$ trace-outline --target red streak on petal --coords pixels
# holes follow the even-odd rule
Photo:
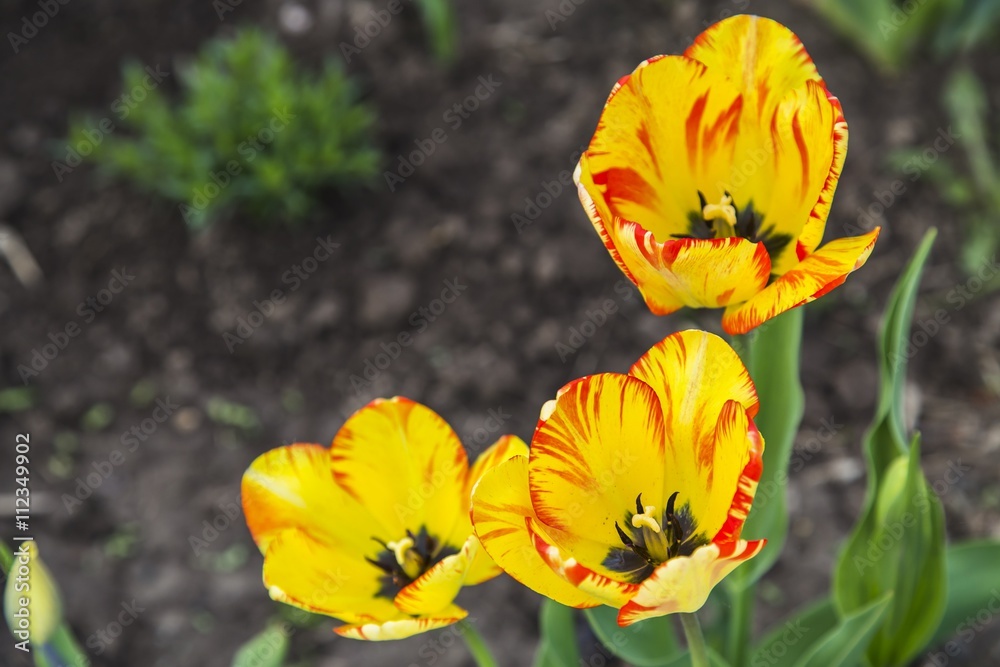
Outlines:
[[[792,120],[792,128],[802,164],[801,187],[800,197],[805,197],[808,192],[809,178],[809,153],[800,122],[798,113],[797,111]]]
[[[686,137],[688,152],[689,167],[693,170],[697,170],[696,160],[698,156],[699,138],[699,132],[704,112],[707,102],[708,92],[697,99],[686,122]]]

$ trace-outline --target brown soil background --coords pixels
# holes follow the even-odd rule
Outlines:
[[[190,236],[176,207],[119,184],[102,184],[86,166],[57,181],[49,163],[63,146],[69,112],[105,112],[120,92],[119,62],[127,57],[172,71],[205,40],[249,23],[280,31],[281,2],[245,0],[220,21],[209,1],[68,3],[17,55],[0,48],[0,217],[22,234],[44,271],[44,286],[28,291],[0,266],[0,364],[4,386],[20,386],[17,368],[69,321],[80,321],[76,304],[107,286],[112,269],[124,267],[137,277],[36,379],[37,406],[1,419],[3,451],[12,451],[15,433],[32,434],[35,536],[63,591],[68,621],[83,641],[112,622],[125,601],[146,609],[93,663],[113,667],[222,666],[275,610],[260,582],[261,559],[240,519],[196,556],[188,540],[239,496],[239,477],[255,455],[292,440],[328,443],[348,413],[374,396],[401,394],[431,405],[471,444],[492,409],[512,415],[502,428],[529,440],[541,404],[569,379],[597,371],[620,371],[666,333],[693,326],[718,331],[718,313],[687,312],[661,319],[613,290],[621,277],[567,189],[520,235],[511,222],[589,139],[612,82],[654,53],[679,53],[705,25],[742,9],[780,20],[798,33],[844,106],[851,131],[850,149],[826,236],[839,237],[892,181],[906,178],[886,165],[887,152],[902,147],[928,148],[947,123],[937,93],[948,68],[921,56],[898,78],[882,77],[806,6],[768,0],[723,2],[585,1],[553,30],[545,16],[556,1],[494,0],[460,4],[461,58],[449,71],[429,58],[416,8],[409,6],[349,66],[379,114],[378,139],[387,163],[444,124],[442,114],[491,74],[502,86],[393,194],[381,183],[346,200],[331,195],[305,228],[253,229],[230,217],[202,235]],[[918,321],[949,308],[950,321],[913,357],[909,383],[910,417],[924,434],[924,468],[933,482],[958,460],[970,470],[942,494],[952,540],[1000,535],[1000,401],[987,387],[997,377],[1000,312],[995,295],[982,295],[958,310],[945,296],[967,280],[957,266],[962,221],[921,178],[884,213],[884,232],[868,265],[807,313],[803,371],[808,407],[797,441],[801,451],[829,421],[841,426],[790,482],[791,534],[786,550],[761,589],[758,630],[825,590],[838,547],[861,508],[864,485],[859,439],[873,413],[876,387],[875,336],[887,293],[925,230],[934,225],[941,231],[922,285]],[[462,595],[504,665],[529,665],[536,635],[536,597],[502,577]],[[316,656],[316,667],[472,665],[462,647],[428,657],[429,636],[380,645],[337,639],[325,624],[294,636],[294,657]],[[142,381],[183,408],[144,443],[70,516],[59,499],[118,448],[121,434],[151,415],[153,406],[129,398]],[[306,67],[339,55],[338,46],[379,2],[307,0],[314,23],[305,34],[281,34]],[[232,355],[221,338],[260,299],[282,285],[281,274],[310,254],[321,234],[341,247]],[[410,331],[409,316],[455,278],[469,287],[360,397],[348,379],[400,331]],[[621,307],[565,364],[555,348],[608,297]],[[1000,665],[1000,626],[995,622],[969,642],[951,665]],[[259,416],[260,428],[244,431],[208,419],[208,406],[217,397],[247,405]],[[975,62],[996,107],[1000,101],[1000,51],[993,49]],[[97,402],[113,406],[113,422],[97,432],[83,429],[80,418]],[[21,0],[0,8],[5,33],[38,7]],[[78,438],[67,468],[52,464],[56,439]],[[0,664],[28,665],[6,641],[0,643]],[[13,537],[12,519],[6,512],[0,538]],[[3,475],[0,493],[12,493],[12,475]]]

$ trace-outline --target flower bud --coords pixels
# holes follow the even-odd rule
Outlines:
[[[20,549],[14,553],[14,558],[8,574],[3,603],[5,618],[14,637],[20,642],[30,642],[40,647],[49,641],[61,622],[61,602],[55,581],[39,557],[37,545],[32,541],[22,542]]]

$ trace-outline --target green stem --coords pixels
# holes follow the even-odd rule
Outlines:
[[[479,667],[497,667],[497,663],[493,657],[491,652],[480,634],[475,628],[473,624],[466,620],[462,620],[458,625],[458,631],[464,639],[471,653]]]
[[[79,645],[68,627],[66,623],[62,623],[58,628],[50,640],[49,644],[56,652],[64,664],[68,667],[85,667],[90,664],[89,660],[86,654]]]
[[[746,664],[748,647],[751,633],[751,618],[754,604],[755,584],[748,585],[731,591],[731,601],[732,605],[729,622],[729,633],[727,647],[727,657],[732,667],[741,667]]]
[[[697,616],[693,613],[683,613],[679,614],[686,637],[691,660],[692,667],[710,667],[705,641]]]
[[[726,656],[732,667],[743,667],[746,661],[746,655],[751,633],[751,617],[753,608],[755,585],[749,584],[731,590],[731,600],[732,606],[728,626],[728,635],[726,649]],[[759,334],[734,335],[730,344],[753,375],[751,344],[750,336]]]

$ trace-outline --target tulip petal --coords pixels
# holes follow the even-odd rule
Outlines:
[[[620,547],[622,543],[614,524],[625,521],[640,494],[650,502],[663,497],[664,432],[660,405],[656,394],[648,385],[634,377],[615,374],[599,374],[576,380],[562,390],[554,403],[548,403],[543,411],[531,445],[529,484],[532,505],[538,517],[545,525],[579,538],[607,546]],[[606,575],[615,576],[592,561],[587,566]],[[555,542],[576,555],[576,550],[553,535]]]
[[[483,547],[500,567],[514,579],[538,593],[567,606],[580,608],[598,606],[601,601],[581,591],[551,570],[545,563],[534,547],[534,542],[525,522],[536,519],[529,495],[528,478],[529,458],[516,455],[486,473],[475,488],[471,513],[474,527]]]
[[[714,429],[717,416],[727,400],[736,400],[744,407],[751,418],[759,411],[759,402],[755,387],[745,366],[739,356],[725,340],[714,334],[699,330],[686,330],[669,335],[651,348],[630,368],[629,374],[645,382],[657,392],[666,423],[668,437],[678,439],[684,437],[684,429],[690,429],[697,433],[699,428]],[[708,423],[698,424],[695,420],[707,414]]]
[[[665,424],[666,454],[664,495],[668,497],[675,491],[679,492],[679,506],[688,503],[691,515],[697,522],[697,530],[708,541],[725,523],[742,472],[748,463],[753,445],[748,435],[751,417],[757,413],[759,404],[755,388],[745,367],[734,350],[720,337],[703,331],[689,330],[670,335],[652,348],[628,371],[657,391]]]
[[[808,81],[822,82],[814,64],[798,37],[785,26],[771,19],[750,15],[737,15],[715,23],[699,35],[683,55],[702,63],[711,70],[722,72],[744,97],[748,108],[761,109],[759,116],[769,116],[766,110],[775,108],[787,92],[801,87]]]
[[[528,445],[519,437],[515,435],[504,435],[477,457],[469,472],[467,488],[469,497],[471,498],[472,490],[485,473],[505,461],[515,456],[529,456]]]
[[[456,521],[448,543],[461,544],[472,534],[472,527],[469,517],[469,511],[473,489],[483,475],[497,465],[514,456],[528,456],[529,451],[526,442],[514,435],[504,435],[488,448],[481,452],[469,470],[463,494],[463,511]],[[488,572],[493,571],[493,577],[501,571],[490,565],[490,559],[480,550],[474,561],[477,571],[473,577],[476,583],[489,579]]]
[[[590,595],[609,606],[621,607],[640,589],[638,584],[622,582],[602,575],[584,566],[572,556],[565,555],[560,548],[549,541],[542,534],[543,528],[535,521],[529,519],[527,524],[536,550],[546,564],[557,574],[585,593]]]
[[[425,632],[446,627],[462,620],[468,615],[467,611],[458,607],[452,606],[446,614],[413,618],[402,617],[397,619],[380,622],[370,622],[359,624],[341,626],[333,629],[338,635],[348,638],[371,641],[382,641],[402,639]]]
[[[446,557],[429,569],[417,579],[402,589],[396,596],[394,602],[397,608],[402,612],[413,615],[432,615],[451,604],[457,596],[464,584],[472,561],[476,554],[481,549],[478,539],[471,534],[460,552]]]
[[[350,417],[335,437],[331,450],[336,481],[370,511],[371,515],[392,534],[391,540],[399,540],[409,530],[416,534],[424,527],[435,540],[444,541],[452,535],[455,524],[468,509],[463,503],[455,502],[464,494],[468,470],[467,454],[451,427],[431,409],[403,397],[376,399]],[[460,550],[465,536],[450,547]]]
[[[813,207],[796,243],[795,259],[801,260],[817,249],[823,238],[834,194],[840,178],[847,151],[848,141],[848,128],[839,99],[823,89],[833,113],[832,139],[833,151],[829,171]],[[790,254],[782,256],[774,272],[780,275],[795,266],[789,261],[793,258]],[[817,146],[822,142],[822,128],[827,127],[822,120],[815,124],[820,128],[817,132],[820,136],[815,139]],[[808,86],[808,92],[814,96],[818,94],[817,86]],[[815,109],[817,105],[811,105],[807,108]]]
[[[263,579],[272,599],[316,613],[340,617],[345,614],[362,614],[382,618],[390,618],[398,613],[389,597],[381,596],[382,583],[380,578],[383,573],[364,559],[364,555],[333,548],[297,528],[282,531],[271,539],[264,560]]]
[[[515,456],[529,456],[528,445],[520,438],[514,435],[505,435],[478,456],[469,473],[466,498],[471,498],[474,487],[484,474],[501,463]],[[502,571],[483,548],[479,548],[473,552],[466,577],[465,585],[476,585],[498,576]],[[452,542],[471,536],[473,532],[470,515],[467,510],[457,522],[453,534]]]
[[[739,476],[735,493],[731,501],[725,522],[712,540],[718,543],[734,542],[740,538],[742,529],[751,508],[763,467],[764,440],[756,426],[748,417],[740,405],[734,401],[729,401],[725,405],[717,427],[718,450],[736,452],[742,459],[746,447],[749,445],[745,466]]]
[[[752,201],[764,217],[764,227],[799,240],[796,244],[788,244],[771,257],[774,273],[780,275],[791,269],[797,261],[816,248],[821,240],[832,199],[846,155],[848,131],[839,101],[828,92],[811,59],[796,35],[780,23],[763,17],[739,15],[710,26],[684,54],[704,64],[712,71],[724,73],[743,96],[744,108],[736,153],[739,170],[733,174],[731,191],[739,202]]]
[[[334,479],[329,448],[312,444],[296,444],[269,451],[256,458],[243,476],[241,492],[244,514],[252,536],[262,552],[266,552],[272,539],[287,528],[298,528],[329,544],[362,553],[369,552],[374,545],[372,537],[387,540],[396,538],[373,519],[368,511],[338,485]]]
[[[769,121],[769,127],[761,129],[769,136],[769,168],[758,170],[756,177],[760,182],[747,184],[748,191],[755,191],[754,196],[764,215],[765,224],[776,233],[797,239],[796,243],[788,243],[771,256],[773,274],[782,275],[795,266],[801,258],[814,250],[821,240],[832,201],[846,155],[848,132],[839,101],[830,95],[820,83],[809,81],[802,87],[788,92]],[[751,137],[749,130],[740,137]]]
[[[675,235],[686,235],[689,231],[689,214],[700,213],[699,188],[713,201],[718,201],[717,184],[728,180],[742,105],[738,91],[719,74],[709,71],[700,62],[681,56],[659,56],[645,61],[629,76],[622,78],[611,92],[590,144],[581,160],[577,183],[593,202],[592,212],[595,226],[610,226],[615,217],[634,222],[663,242]]]
[[[864,236],[841,238],[829,243],[803,260],[793,269],[783,275],[764,290],[743,304],[728,307],[723,316],[723,327],[729,334],[743,334],[770,319],[786,311],[817,299],[843,283],[848,275],[866,262],[874,247],[881,228],[877,228]]]
[[[714,308],[742,302],[750,298],[766,286],[771,273],[771,263],[765,245],[737,237],[710,239],[678,239],[661,244],[656,242],[651,235],[632,223],[623,223],[623,231],[632,230],[636,252],[644,258],[656,275],[649,282],[637,284],[653,314],[667,314],[657,311],[657,304],[670,299],[682,305],[697,308]],[[622,243],[629,245],[626,238]]]
[[[659,566],[650,577],[643,582],[632,599],[619,610],[618,624],[623,627],[645,619],[675,613],[693,613],[703,606],[713,588],[740,564],[758,554],[765,544],[765,540],[719,544],[714,543],[697,548],[690,556],[676,557]]]

